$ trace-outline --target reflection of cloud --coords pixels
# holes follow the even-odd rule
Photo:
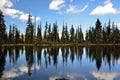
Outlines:
[[[93,76],[99,80],[114,80],[118,75],[118,73],[114,72],[102,72],[98,71],[95,71],[91,72]]]
[[[83,80],[88,80],[84,75],[75,73],[69,73],[62,75],[61,74],[54,76],[52,76],[48,79],[51,80],[61,79],[70,80],[74,80],[78,79]],[[64,77],[63,78],[63,76],[64,76]]]
[[[9,71],[4,72],[3,78],[13,78],[17,77],[24,74],[22,72],[19,72],[19,74],[17,69],[12,69]]]
[[[6,79],[10,78],[13,78],[23,75],[23,74],[28,72],[28,67],[23,65],[21,66],[17,69],[13,68],[10,70],[9,71],[5,71],[2,77],[4,79],[8,78]],[[31,70],[36,70],[34,69],[38,70],[41,68],[37,65],[35,65],[31,67]]]
[[[67,74],[67,76],[70,80],[74,80],[79,79],[87,80],[87,79],[84,75],[80,74]]]

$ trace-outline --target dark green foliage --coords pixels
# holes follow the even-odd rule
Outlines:
[[[62,31],[61,42],[66,43],[70,42],[69,41],[69,34],[67,25],[67,23],[65,27],[63,22],[63,27]]]
[[[50,41],[52,40],[52,36],[51,29],[51,24],[49,24],[48,31],[48,36],[47,40]]]
[[[92,27],[93,28],[90,27],[89,31],[86,31],[86,42],[93,43],[97,44],[95,43],[101,44],[99,43],[109,44],[113,43],[114,44],[119,44],[120,42],[120,31],[117,26],[117,24],[116,26],[113,22],[112,24],[112,28],[111,25],[111,21],[109,20],[107,27],[105,23],[105,25],[102,29],[101,23],[99,19],[97,19],[95,29]]]
[[[28,43],[33,43],[33,40],[34,36],[33,38],[34,34],[34,25],[32,24],[31,15],[29,13],[28,19],[26,31],[25,36],[25,42]]]
[[[76,32],[77,38],[77,40],[75,40],[79,43],[83,43],[84,41],[84,39],[82,29],[80,25],[80,29],[78,25],[78,28]]]
[[[40,41],[38,42],[42,41],[42,37],[41,26],[41,22],[39,26],[38,24],[37,33],[37,41]]]
[[[23,43],[24,43],[24,36],[25,35],[21,34],[20,42]]]
[[[70,31],[70,42],[74,43],[75,41],[75,31],[73,26],[72,24]]]
[[[44,40],[47,40],[47,36],[48,30],[48,24],[46,20],[46,22],[44,34]]]
[[[17,44],[21,42],[20,37],[20,32],[17,27],[17,26],[13,24],[14,25],[10,25],[9,31],[9,35],[8,38],[7,43],[13,44],[16,43]]]
[[[68,42],[69,42],[69,34],[67,25],[66,23],[65,34],[65,41]]]
[[[63,22],[63,27],[62,31],[61,42],[65,42],[65,27]]]
[[[20,32],[17,28],[16,26],[15,31],[15,43],[20,43]]]
[[[0,44],[2,44],[6,42],[6,37],[7,39],[6,35],[7,35],[6,31],[6,27],[4,19],[4,16],[1,10],[0,11]]]
[[[14,23],[13,25],[10,25],[9,32],[9,43],[13,43],[12,44],[15,42],[14,39],[14,34],[15,30],[14,32],[15,27]]]
[[[52,41],[58,42],[59,41],[59,37],[58,28],[57,22],[53,24],[52,35]]]
[[[95,42],[97,43],[101,43],[102,41],[102,32],[101,34],[102,28],[101,30],[102,26],[101,23],[99,19],[97,19],[95,27]]]

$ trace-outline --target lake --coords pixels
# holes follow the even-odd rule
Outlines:
[[[116,46],[106,46],[108,47],[102,46],[82,47],[43,47],[23,46],[13,46],[15,47],[7,46],[3,46],[5,47],[0,47],[0,80],[120,80],[120,47]]]

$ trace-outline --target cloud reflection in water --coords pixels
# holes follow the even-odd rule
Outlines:
[[[3,77],[1,78],[6,79],[14,78],[24,75],[26,73],[28,73],[28,67],[24,65],[20,66],[17,70],[16,68],[12,68],[12,69],[8,71],[4,71]],[[39,70],[41,68],[37,65],[35,65],[31,67],[31,70]]]
[[[57,74],[59,75],[49,77],[49,80],[64,79],[65,80],[88,80],[87,77],[81,74],[73,73],[68,73],[63,75],[61,74]],[[64,76],[64,77],[63,78],[63,76]]]
[[[116,72],[111,72],[99,71],[94,71],[90,73],[98,80],[113,80],[119,76],[120,75]]]

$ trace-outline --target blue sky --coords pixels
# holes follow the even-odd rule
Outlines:
[[[103,25],[109,21],[107,20],[111,19],[111,21],[114,21],[119,27],[120,23],[120,8],[119,3],[120,5],[120,0],[0,0],[0,8],[3,12],[5,16],[6,26],[7,24],[7,30],[9,29],[9,25],[12,24],[16,24],[22,33],[24,33],[26,27],[26,23],[29,12],[32,16],[32,18],[33,20],[36,16],[37,24],[39,24],[41,20],[42,24],[43,32],[44,30],[45,22],[48,21],[48,23],[51,23],[51,26],[57,20],[59,32],[61,33],[63,21],[64,21],[64,23],[68,25],[69,29],[70,28],[72,24],[73,24],[76,29],[81,23],[84,34],[86,30],[89,29],[90,26],[94,26],[97,18],[98,18],[101,20],[102,24]]]

